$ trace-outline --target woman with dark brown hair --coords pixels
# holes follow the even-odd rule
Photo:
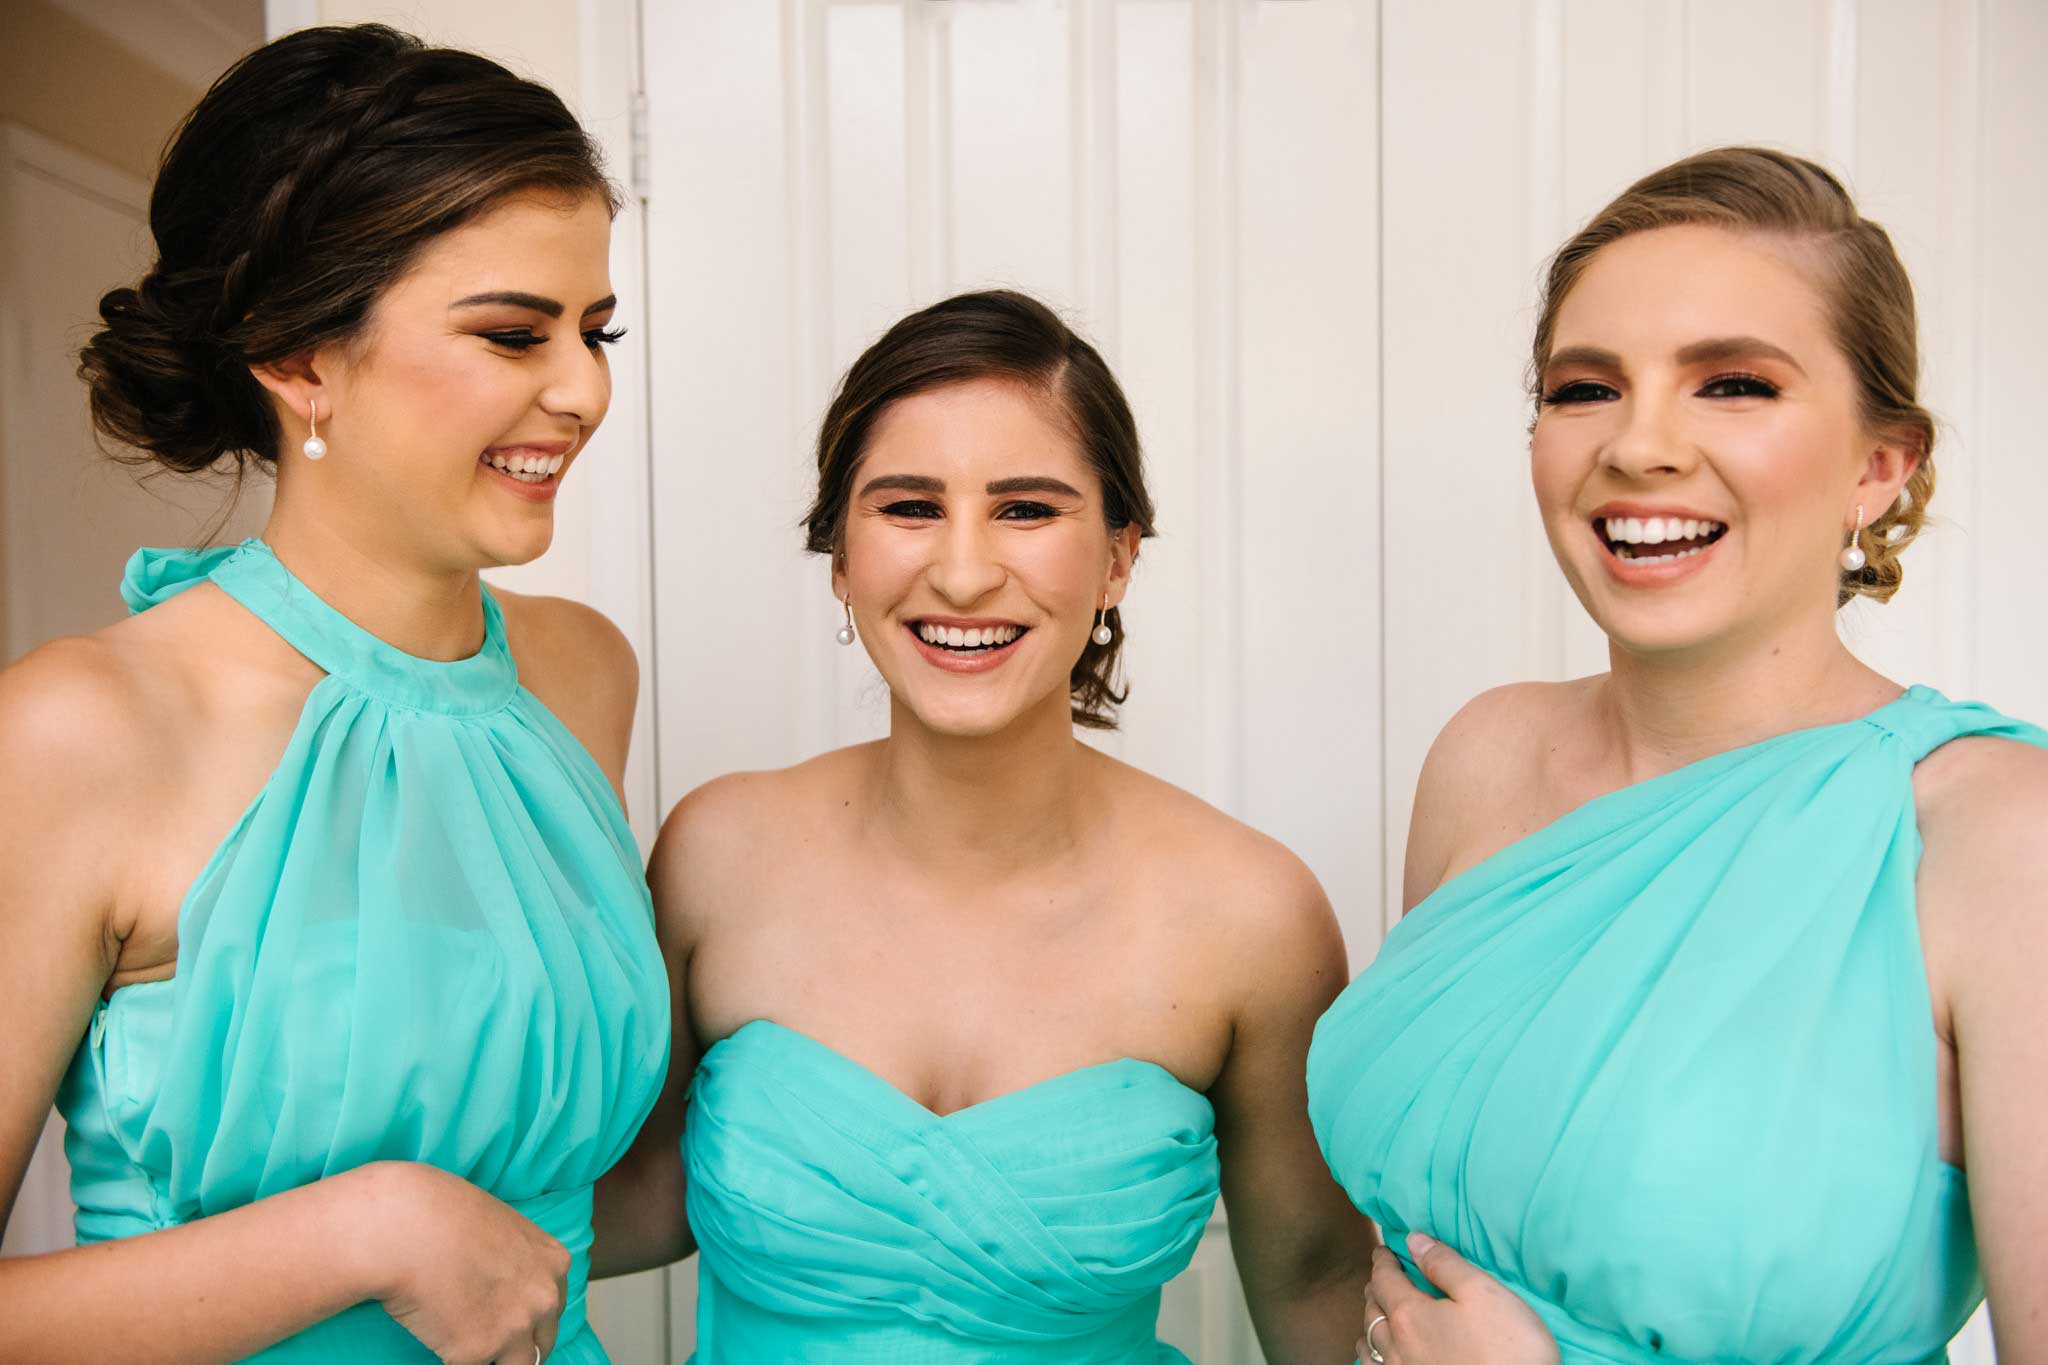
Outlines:
[[[637,681],[619,632],[579,605],[484,589],[480,569],[534,559],[550,543],[553,499],[609,404],[611,190],[589,139],[554,94],[482,58],[367,26],[301,31],[252,53],[213,86],[169,147],[150,201],[158,261],[139,285],[110,292],[82,365],[100,430],[173,472],[231,460],[275,472],[276,504],[261,539],[213,551],[138,551],[121,588],[135,616],[94,636],[53,642],[0,675],[0,1037],[0,1189],[11,1202],[53,1097],[65,1118],[80,1247],[0,1262],[0,1357],[10,1361],[604,1361],[581,1311],[593,1181],[623,1152],[658,1089],[667,1049],[667,1000],[640,863],[618,796]]]
[[[1155,1338],[1161,1285],[1189,1263],[1221,1188],[1254,1321],[1271,1361],[1332,1361],[1353,1340],[1370,1232],[1321,1167],[1306,1120],[1301,1074],[1311,1023],[1347,979],[1341,937],[1317,882],[1289,852],[1191,797],[1079,742],[1075,728],[1114,725],[1125,594],[1152,517],[1132,414],[1100,355],[1033,299],[998,291],[955,297],[901,320],[853,364],[823,422],[808,547],[828,556],[846,644],[861,640],[890,689],[889,736],[784,770],[719,778],[687,797],[667,819],[650,871],[676,1005],[675,1063],[655,1116],[600,1197],[597,1258],[608,1271],[700,1251],[699,1360],[706,1365],[803,1361],[1132,1363],[1181,1359]]]
[[[1552,259],[1533,350],[1535,493],[1557,561],[1610,643],[1610,672],[1578,681],[1505,687],[1471,702],[1438,738],[1421,775],[1406,871],[1407,917],[1319,1026],[1310,1060],[1311,1115],[1333,1172],[1389,1235],[1373,1275],[1361,1351],[1373,1362],[1936,1361],[1988,1290],[2002,1363],[2048,1361],[2048,1090],[2041,978],[2048,969],[2048,733],[1983,706],[1889,681],[1855,658],[1836,631],[1840,605],[1893,595],[1934,491],[1934,424],[1920,403],[1913,289],[1888,237],[1820,166],[1776,151],[1728,147],[1650,173],[1606,207]]]

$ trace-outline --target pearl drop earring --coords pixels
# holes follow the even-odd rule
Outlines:
[[[1863,507],[1859,504],[1856,509],[1856,526],[1851,535],[1849,544],[1842,552],[1839,558],[1839,562],[1843,570],[1853,573],[1865,568],[1867,557],[1858,543],[1863,526]]]
[[[317,399],[309,404],[309,435],[302,445],[303,454],[308,460],[317,461],[325,457],[328,449],[326,443],[317,435]]]
[[[1106,615],[1107,605],[1106,600],[1098,612],[1098,623],[1092,632],[1091,638],[1098,646],[1108,646],[1114,638],[1113,630],[1106,624]]]
[[[851,615],[849,597],[842,602],[845,613],[845,622],[836,634],[837,642],[843,646],[851,646],[857,638]]]

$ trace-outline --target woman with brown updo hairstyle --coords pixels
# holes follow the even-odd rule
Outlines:
[[[1080,742],[1076,727],[1109,728],[1128,693],[1115,680],[1135,559],[1155,520],[1130,407],[1098,352],[1037,301],[1009,291],[959,295],[902,319],[853,363],[821,424],[807,546],[829,559],[843,645],[861,641],[889,688],[888,736],[777,772],[728,775],[691,793],[668,818],[649,869],[671,977],[676,1065],[643,1137],[600,1191],[596,1257],[611,1270],[699,1253],[699,1365],[907,1361],[1135,1365],[1183,1359],[1155,1338],[1161,1286],[1189,1263],[1221,1191],[1254,1323],[1272,1362],[1332,1361],[1353,1339],[1371,1232],[1321,1166],[1306,1119],[1301,1074],[1311,1024],[1347,978],[1341,937],[1316,880],[1289,852],[1206,805]]]
[[[641,866],[618,796],[637,682],[622,636],[586,607],[483,588],[480,570],[532,560],[550,544],[553,501],[609,404],[611,187],[591,141],[554,93],[483,58],[368,26],[300,31],[253,52],[210,89],[169,146],[150,197],[157,262],[137,285],[108,293],[81,365],[98,428],[140,458],[183,473],[234,463],[275,474],[275,508],[260,538],[217,550],[138,550],[120,588],[134,616],[95,635],[52,642],[0,675],[0,1037],[0,1189],[10,1203],[53,1098],[66,1122],[79,1247],[0,1262],[0,1360],[603,1363],[582,1311],[594,1180],[624,1151],[659,1090],[669,1009]]]
[[[1369,1286],[1360,1353],[1372,1362],[1934,1362],[1988,1292],[2002,1365],[2048,1360],[2048,1017],[2040,987],[2048,956],[2048,732],[1880,675],[1853,656],[1836,629],[1840,605],[1894,594],[1934,493],[1934,424],[1920,403],[1913,289],[1890,241],[1822,167],[1782,152],[1727,147],[1653,171],[1604,209],[1551,260],[1534,343],[1532,464],[1538,504],[1558,565],[1610,643],[1610,671],[1575,682],[1511,685],[1475,699],[1444,729],[1421,773],[1407,862],[1406,917],[1318,1027],[1309,1067],[1310,1112],[1331,1170],[1388,1234]]]

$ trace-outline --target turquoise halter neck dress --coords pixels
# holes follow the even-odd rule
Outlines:
[[[940,1117],[845,1056],[782,1025],[755,1020],[708,1048],[693,1078],[684,1137],[688,1218],[700,1251],[697,1365],[983,1365],[1162,1365],[1186,1358],[1155,1338],[1161,1286],[1189,1264],[1217,1198],[1219,1176],[1210,1103],[1156,1064],[1128,1059],[1080,1069]]]
[[[1863,719],[1780,735],[1600,797],[1446,882],[1391,931],[1377,958],[1320,1020],[1308,1060],[1309,1113],[1331,1171],[1403,1256],[1410,1230],[1436,1236],[1519,1293],[1546,1321],[1566,1362],[1935,1362],[1982,1298],[1964,1174],[1937,1155],[1936,1040],[1914,903],[1919,844],[1911,770],[1947,740],[1985,734],[2048,746],[2043,730],[1917,686]]]
[[[210,580],[328,674],[312,689],[280,763],[190,889],[179,911],[175,976],[120,988],[98,1007],[59,1092],[80,1244],[186,1223],[383,1158],[432,1164],[510,1203],[574,1254],[553,1363],[579,1365],[607,1360],[583,1316],[593,1182],[625,1152],[665,1076],[669,1034],[668,992],[637,848],[612,789],[588,751],[518,681],[498,606],[485,589],[486,642],[474,657],[448,664],[421,660],[383,643],[313,596],[260,541],[203,552],[142,550],[130,562],[122,593],[135,612]],[[262,1362],[432,1363],[436,1358],[374,1303],[357,1306],[253,1357]]]

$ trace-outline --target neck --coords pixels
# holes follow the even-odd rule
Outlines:
[[[308,589],[357,625],[401,651],[424,659],[447,662],[468,658],[481,648],[485,630],[478,572],[474,569],[436,569],[377,551],[374,547],[340,533],[329,522],[296,512],[282,495],[261,536],[282,562]]]
[[[1748,638],[1714,642],[1694,650],[1660,654],[1638,653],[1610,641],[1610,671],[1595,703],[1631,781],[1638,781],[1707,757],[1794,730],[1854,719],[1894,698],[1898,688],[1855,657],[1837,636],[1833,611],[1782,623]]]
[[[892,725],[870,776],[870,825],[906,858],[927,869],[989,878],[1039,869],[1069,854],[1082,837],[1086,820],[1080,798],[1094,755],[1073,734],[1068,697],[1063,689],[996,734],[968,737],[943,735],[922,724],[901,702],[892,700]]]

